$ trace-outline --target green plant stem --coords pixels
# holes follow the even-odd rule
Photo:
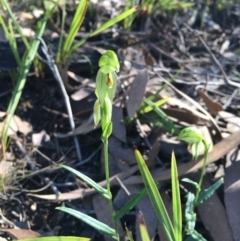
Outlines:
[[[105,171],[106,181],[107,185],[107,189],[108,193],[111,198],[112,199],[108,199],[109,205],[111,211],[112,217],[113,222],[116,234],[116,235],[118,238],[119,241],[119,236],[117,226],[117,222],[114,218],[115,214],[114,207],[113,209],[112,197],[110,187],[110,183],[109,166],[108,149],[108,139],[107,139],[103,141],[104,147],[104,155]]]
[[[206,168],[207,160],[208,155],[209,147],[204,139],[202,141],[204,145],[205,150],[204,151],[204,160],[203,167],[202,167],[200,176],[199,183],[198,182],[199,187],[196,191],[196,194],[194,202],[194,206],[196,206],[199,195],[201,191],[201,187],[202,185],[203,179],[205,172]]]

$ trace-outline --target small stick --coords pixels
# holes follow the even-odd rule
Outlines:
[[[38,56],[41,60],[47,64],[51,70],[55,78],[59,84],[63,95],[64,96],[65,104],[67,109],[69,120],[70,126],[72,131],[76,130],[75,129],[75,123],[74,123],[72,111],[70,102],[69,97],[66,90],[64,85],[60,74],[54,60],[52,55],[50,54],[49,53],[48,48],[45,42],[42,38],[39,38],[39,39],[42,44],[42,50],[45,55],[47,59],[45,60],[40,56]],[[81,161],[82,159],[81,151],[80,148],[77,137],[75,136],[74,135],[74,140],[77,153],[78,160]]]
[[[240,88],[240,84],[239,84],[235,82],[230,80],[227,75],[223,68],[222,67],[222,66],[210,49],[202,37],[200,36],[199,31],[195,30],[194,30],[187,25],[185,24],[186,27],[197,36],[207,51],[210,55],[215,64],[217,65],[223,76],[225,81],[228,85],[234,86]]]

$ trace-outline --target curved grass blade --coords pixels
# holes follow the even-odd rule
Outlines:
[[[140,190],[142,191],[138,193],[133,196],[119,211],[115,214],[114,219],[117,220],[121,219],[128,211],[135,207],[138,202],[144,197],[147,195],[147,191],[145,187],[144,189]]]
[[[173,224],[175,235],[177,241],[182,241],[182,211],[181,206],[180,191],[178,175],[176,161],[175,157],[174,152],[172,152],[171,165],[171,173],[172,191],[172,200],[173,218]]]
[[[62,165],[60,166],[67,170],[71,172],[87,183],[87,184],[93,188],[100,194],[108,199],[110,199],[111,198],[108,193],[107,189],[105,189],[99,185],[90,178],[74,169],[70,167],[65,165]]]
[[[137,10],[137,8],[136,6],[132,8],[126,11],[125,11],[114,18],[108,21],[92,32],[88,37],[84,38],[78,42],[72,47],[71,51],[75,50],[76,49],[85,43],[87,39],[96,35],[104,31],[115,24],[132,14]]]
[[[141,154],[138,150],[135,150],[135,154],[141,174],[150,199],[155,211],[158,218],[163,227],[164,230],[169,241],[176,241],[173,226],[170,219],[165,207],[162,199],[159,193],[158,189],[148,168]]]
[[[58,207],[55,209],[60,210],[69,214],[84,222],[90,226],[94,228],[100,232],[101,232],[112,237],[112,238],[117,240],[118,238],[116,235],[116,231],[107,225],[85,214],[70,208],[64,207]]]
[[[67,236],[53,236],[51,237],[44,237],[34,238],[18,240],[19,241],[90,241],[90,238],[79,237]]]

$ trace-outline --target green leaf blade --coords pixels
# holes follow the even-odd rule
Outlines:
[[[173,210],[173,225],[175,233],[176,239],[178,241],[182,241],[182,211],[181,207],[180,190],[179,184],[177,167],[174,152],[172,153],[171,166],[171,170],[172,188],[172,196],[173,204],[172,202]]]
[[[167,237],[168,237],[169,241],[176,241],[176,240],[173,227],[170,219],[165,207],[162,199],[160,195],[157,187],[148,168],[147,167],[145,162],[142,156],[138,150],[135,150],[135,154],[141,174],[150,199],[155,211],[157,216],[159,220],[162,225]]]
[[[87,184],[93,188],[101,195],[107,198],[108,199],[110,199],[111,198],[108,193],[108,191],[99,185],[90,178],[76,170],[75,169],[65,165],[62,165],[60,166],[67,170],[71,172],[87,183]]]
[[[223,182],[223,178],[220,178],[219,180],[208,188],[203,191],[199,194],[198,201],[197,199],[196,205],[198,205],[204,201],[205,200],[209,198],[220,186]]]
[[[114,239],[118,239],[116,236],[116,231],[107,225],[85,214],[70,208],[64,207],[58,207],[55,209],[60,210],[71,215],[84,222],[90,226],[94,228],[100,232],[104,233],[104,234],[108,235]]]
[[[119,211],[115,214],[114,219],[117,220],[121,219],[128,211],[135,207],[138,202],[144,197],[147,195],[147,191],[145,187],[144,189],[140,190],[142,191],[138,193],[133,196]]]

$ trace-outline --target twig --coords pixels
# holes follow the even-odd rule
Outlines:
[[[61,77],[59,72],[52,55],[50,54],[47,46],[45,42],[42,38],[39,38],[40,41],[42,45],[42,50],[45,56],[46,56],[46,60],[44,59],[40,56],[38,56],[41,60],[47,64],[51,70],[55,78],[59,84],[64,98],[69,118],[70,128],[71,126],[71,131],[74,131],[75,129],[75,123],[74,123],[72,111],[68,94],[67,93]],[[77,137],[75,136],[74,135],[74,140],[77,153],[78,160],[81,161],[82,159],[81,151],[80,148]]]
[[[239,84],[235,82],[230,80],[227,75],[223,68],[222,67],[222,66],[210,49],[207,45],[203,38],[200,36],[199,31],[195,30],[194,30],[191,28],[186,24],[184,24],[186,27],[198,37],[200,41],[203,45],[207,51],[210,55],[215,64],[217,65],[223,76],[225,81],[228,85],[234,86],[240,88],[240,84]]]

